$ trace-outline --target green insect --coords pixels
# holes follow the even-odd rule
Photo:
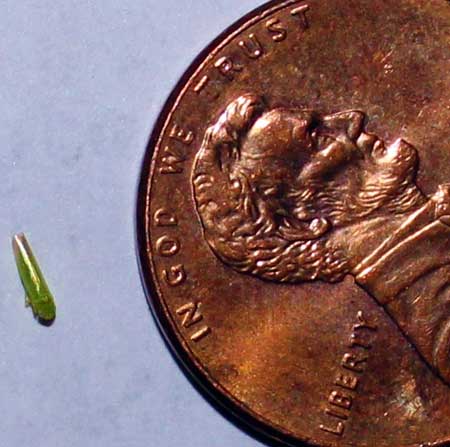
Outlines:
[[[29,244],[24,234],[16,234],[13,239],[13,248],[19,274],[26,293],[26,306],[31,308],[36,319],[41,323],[45,325],[51,325],[56,317],[56,308],[54,300]]]

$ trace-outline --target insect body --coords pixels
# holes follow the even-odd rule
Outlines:
[[[19,274],[26,293],[26,305],[31,308],[35,317],[43,324],[50,324],[56,319],[56,308],[54,300],[29,244],[24,234],[16,234],[13,239],[13,248]]]

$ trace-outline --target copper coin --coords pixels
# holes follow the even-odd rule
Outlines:
[[[347,446],[408,446],[443,445],[450,441],[450,148],[450,3],[445,0],[293,0],[270,2],[239,21],[213,42],[189,68],[166,104],[150,142],[143,166],[138,202],[138,241],[142,275],[154,313],[178,357],[211,396],[257,431],[290,445]]]

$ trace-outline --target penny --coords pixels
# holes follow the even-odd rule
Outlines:
[[[150,141],[143,165],[138,201],[138,243],[142,276],[154,314],[177,356],[203,389],[229,413],[238,416],[250,429],[288,445],[409,447],[450,443],[450,3],[445,0],[294,0],[271,2],[246,16],[211,44],[188,69],[165,106]]]

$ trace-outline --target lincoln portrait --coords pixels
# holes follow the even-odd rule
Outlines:
[[[209,126],[196,157],[192,178],[197,210],[203,227],[205,240],[218,258],[235,271],[272,282],[297,284],[314,281],[339,282],[347,275],[352,275],[359,286],[369,293],[394,321],[434,372],[450,386],[450,191],[450,187],[443,185],[429,198],[416,185],[419,156],[418,150],[402,138],[388,143],[365,130],[367,116],[361,111],[353,110],[327,113],[299,108],[271,107],[260,95],[246,94],[233,100]]]

